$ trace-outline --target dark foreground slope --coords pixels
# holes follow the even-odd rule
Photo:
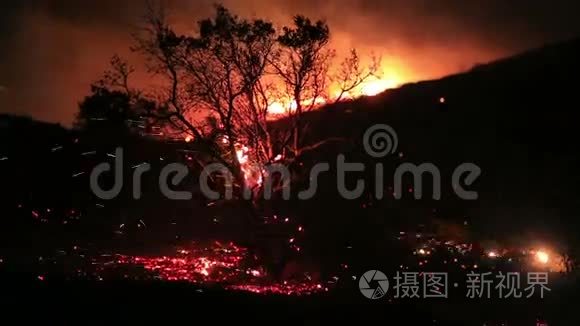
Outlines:
[[[428,162],[438,165],[442,176],[442,200],[404,200],[378,205],[397,221],[432,216],[435,209],[439,218],[454,219],[462,224],[467,219],[479,233],[515,238],[527,234],[569,244],[579,244],[580,200],[577,194],[580,180],[578,142],[578,124],[580,116],[580,98],[578,90],[580,71],[580,39],[569,42],[550,46],[478,67],[468,72],[437,80],[410,84],[374,97],[338,104],[310,114],[308,118],[310,125],[309,142],[315,143],[322,139],[341,137],[348,140],[347,144],[329,146],[308,157],[313,161],[332,158],[337,151],[351,153],[353,158],[362,159],[368,158],[363,149],[362,140],[365,130],[374,124],[386,123],[397,131],[399,143],[398,152],[380,161],[393,168],[404,162],[419,163]],[[479,192],[479,199],[474,201],[459,200],[454,194],[451,184],[451,175],[455,167],[464,162],[472,162],[481,167],[482,173],[477,182],[469,188]],[[424,197],[431,197],[430,188],[425,186]],[[387,176],[386,187],[393,185]],[[367,172],[367,180],[372,180],[372,175]],[[377,161],[368,160],[369,165]],[[412,198],[411,193],[403,197]]]

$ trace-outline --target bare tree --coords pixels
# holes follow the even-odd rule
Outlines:
[[[336,85],[339,90],[334,99],[335,103],[341,101],[345,95],[354,90],[373,77],[378,77],[377,75],[380,65],[380,58],[372,56],[370,64],[363,66],[361,63],[360,57],[356,49],[352,49],[349,56],[346,57],[341,63],[339,69],[330,76],[332,83]]]
[[[219,132],[226,139],[230,155],[235,156],[237,143],[247,144],[260,154],[261,162],[266,162],[271,158],[272,154],[266,122],[269,104],[268,87],[264,79],[267,66],[271,60],[275,44],[275,31],[271,23],[261,20],[243,20],[232,14],[223,7],[217,6],[215,18],[200,21],[200,32],[198,37],[188,37],[184,39],[186,51],[182,59],[186,76],[191,82],[187,93],[195,99],[199,107],[208,109],[219,120]],[[233,157],[234,166],[238,169],[239,162]]]
[[[299,153],[303,114],[311,110],[316,104],[317,99],[324,94],[327,85],[330,62],[334,56],[334,51],[327,48],[330,36],[329,27],[322,21],[313,22],[304,16],[295,16],[293,27],[284,27],[282,34],[278,38],[278,42],[282,46],[272,65],[282,82],[289,97],[291,107],[288,111],[288,115],[292,124],[292,133],[284,145],[292,141],[291,150],[296,157]]]
[[[167,123],[177,130],[194,137],[209,147],[211,144],[205,141],[203,126],[195,121],[194,116],[200,110],[193,99],[187,95],[188,82],[185,75],[182,63],[182,59],[185,48],[181,37],[172,30],[166,21],[163,8],[153,8],[150,4],[141,33],[135,35],[136,45],[132,49],[143,54],[147,61],[147,70],[163,80],[156,88],[155,94],[148,94],[155,99],[159,105],[148,112],[147,116]],[[210,152],[214,152],[213,147]]]
[[[174,127],[189,134],[205,145],[220,163],[225,164],[234,175],[239,185],[243,186],[243,177],[239,160],[237,156],[239,144],[247,144],[253,148],[261,162],[268,162],[273,154],[267,123],[269,101],[267,84],[263,78],[276,44],[275,31],[271,23],[261,20],[245,20],[233,15],[222,6],[217,6],[215,17],[200,21],[198,35],[177,35],[165,21],[162,12],[150,11],[144,31],[138,38],[137,50],[146,55],[150,71],[166,78],[165,87],[158,96],[162,105],[151,115],[171,121]]]
[[[305,150],[317,147],[312,145],[305,147],[302,143],[307,126],[303,120],[303,115],[322,103],[340,101],[345,94],[363,84],[366,80],[374,75],[378,68],[378,62],[374,61],[370,66],[362,68],[358,54],[355,50],[341,63],[337,72],[331,72],[337,52],[329,47],[330,31],[326,23],[322,21],[313,22],[309,19],[300,15],[294,17],[294,26],[284,28],[282,34],[277,38],[281,48],[272,62],[275,72],[283,84],[291,106],[288,111],[288,116],[292,124],[292,130],[284,144],[284,148],[291,144],[290,148],[296,158]],[[329,93],[329,89],[332,84],[336,85],[339,90],[337,97]]]

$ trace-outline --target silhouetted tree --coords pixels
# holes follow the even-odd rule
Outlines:
[[[152,116],[167,119],[177,128],[182,130],[202,142],[220,163],[226,164],[239,183],[244,182],[237,154],[239,144],[249,145],[255,150],[261,162],[267,162],[273,156],[273,150],[270,144],[266,118],[269,102],[267,91],[268,86],[263,79],[275,42],[275,32],[271,23],[260,20],[245,20],[233,15],[225,7],[217,6],[215,16],[211,19],[206,19],[199,22],[199,33],[194,36],[178,35],[166,24],[162,12],[151,11],[148,17],[145,33],[138,38],[137,50],[146,55],[151,71],[164,77],[167,82],[157,95],[162,112],[148,112]]]
[[[114,56],[111,60],[111,65],[112,69],[105,72],[104,78],[91,85],[91,94],[79,103],[79,109],[74,123],[75,127],[86,131],[105,132],[110,135],[126,135],[126,134],[146,131],[150,126],[144,118],[143,113],[156,105],[154,101],[146,99],[139,91],[129,88],[129,84],[128,79],[134,69],[130,66],[118,56]]]
[[[344,94],[356,88],[369,78],[374,75],[378,68],[378,64],[375,60],[370,67],[361,67],[359,56],[355,50],[341,63],[337,73],[331,74],[331,70],[335,57],[335,50],[329,47],[330,33],[328,25],[320,20],[313,23],[309,18],[299,15],[294,17],[294,27],[284,27],[282,33],[277,40],[281,46],[277,55],[271,63],[277,75],[281,80],[292,106],[288,111],[288,116],[292,124],[292,132],[284,142],[284,146],[292,142],[291,148],[295,157],[300,155],[304,149],[302,144],[304,133],[307,127],[303,122],[303,115],[322,103],[341,100]],[[332,84],[339,90],[337,95],[329,94],[329,89]]]
[[[79,128],[91,131],[106,131],[114,134],[121,133],[128,133],[130,129],[129,126],[130,120],[135,118],[135,113],[130,103],[130,98],[125,92],[111,90],[94,84],[91,88],[92,94],[86,97],[79,105],[79,111],[74,125]]]
[[[295,16],[293,27],[286,27],[278,34],[270,22],[259,19],[243,19],[231,13],[222,6],[216,6],[214,17],[199,21],[197,34],[189,35],[177,33],[166,21],[163,10],[150,7],[143,30],[137,37],[137,45],[133,48],[146,57],[149,71],[163,80],[153,93],[145,94],[129,87],[128,79],[134,69],[117,57],[112,60],[112,70],[106,74],[103,83],[112,89],[98,89],[93,101],[103,100],[102,96],[116,95],[115,105],[98,103],[100,110],[122,112],[112,121],[135,118],[129,114],[137,114],[142,121],[163,123],[165,128],[192,137],[216,161],[226,166],[232,173],[241,189],[246,181],[238,156],[241,146],[249,148],[260,173],[263,166],[272,163],[287,148],[291,149],[292,156],[282,158],[291,160],[299,156],[304,148],[311,148],[316,145],[303,146],[302,141],[306,127],[302,122],[304,114],[323,102],[327,103],[331,97],[328,93],[330,83],[337,83],[341,95],[359,85],[373,73],[372,67],[366,70],[361,68],[358,55],[354,52],[342,63],[338,79],[329,73],[336,53],[329,46],[330,30],[323,21],[313,22],[304,16]],[[292,128],[274,133],[269,123],[271,105],[280,102],[294,103],[286,113]]]

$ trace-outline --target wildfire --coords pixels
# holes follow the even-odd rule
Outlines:
[[[541,251],[537,251],[535,256],[536,260],[542,264],[547,264],[549,261],[549,254],[544,251],[540,250]]]
[[[268,113],[271,119],[275,119],[282,115],[287,114],[296,110],[298,106],[295,100],[276,100],[271,103],[268,107]],[[319,107],[327,103],[326,99],[320,96],[315,99],[313,98],[302,101],[301,106],[310,108],[310,106]]]
[[[398,86],[398,82],[394,79],[374,79],[363,83],[360,87],[360,96],[375,96],[383,92],[388,89],[395,88]]]
[[[356,88],[346,92],[341,91],[332,86],[331,96],[327,99],[321,96],[305,100],[301,102],[303,107],[311,107],[309,106],[319,107],[338,99],[343,100],[353,99],[365,96],[375,96],[387,90],[400,86],[400,80],[391,74],[391,76],[387,78],[372,77],[359,85]],[[296,110],[297,106],[296,101],[292,100],[283,100],[279,99],[272,102],[268,107],[268,112],[271,116],[273,120],[280,116]]]
[[[225,245],[215,241],[211,247],[203,247],[193,244],[189,249],[178,249],[174,255],[168,256],[138,256],[116,255],[116,261],[103,263],[106,268],[111,268],[115,266],[130,266],[141,267],[146,271],[151,274],[151,278],[167,281],[178,281],[209,285],[210,284],[226,284],[227,289],[238,291],[246,291],[259,294],[306,295],[329,290],[319,283],[310,281],[306,278],[302,280],[290,280],[279,282],[270,279],[264,269],[260,267],[256,267],[247,250],[230,243]]]
[[[248,162],[248,156],[249,148],[246,146],[241,146],[240,148],[236,150],[237,157],[238,161],[240,164],[244,164]]]
[[[330,91],[334,95],[327,98],[320,96],[302,101],[301,103],[302,107],[310,109],[320,107],[330,102],[338,100],[349,100],[365,96],[375,96],[383,92],[388,89],[394,88],[400,85],[399,79],[394,75],[390,73],[389,78],[372,77],[362,83],[355,88],[347,92],[337,91]],[[256,165],[252,160],[252,154],[249,148],[240,144],[236,144],[236,151],[238,162],[240,163],[247,187],[252,188],[261,185],[263,177],[261,168]],[[298,106],[295,100],[286,97],[272,100],[268,107],[268,119],[274,120],[295,111]],[[187,135],[183,140],[188,143],[193,140],[193,136]],[[282,158],[279,154],[274,161],[278,161]],[[222,143],[227,144],[228,140],[224,138]],[[331,86],[331,90],[335,88]]]
[[[223,245],[217,242],[211,248],[202,248],[194,246],[188,250],[177,250],[177,255],[152,257],[146,256],[132,256],[118,255],[116,263],[119,264],[136,265],[141,266],[146,270],[156,274],[158,278],[171,281],[186,281],[194,283],[205,282],[215,283],[225,281],[235,276],[236,272],[235,270],[246,256],[246,250],[231,244]]]
[[[268,113],[272,115],[280,115],[284,114],[288,112],[288,108],[284,106],[285,105],[279,102],[274,102],[268,106]]]
[[[239,146],[236,151],[237,158],[244,176],[245,181],[247,186],[251,189],[262,184],[263,178],[262,174],[263,172],[263,168],[257,164],[253,164],[250,160],[250,149],[246,146]]]

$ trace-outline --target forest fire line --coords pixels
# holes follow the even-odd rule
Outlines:
[[[389,89],[395,88],[401,85],[402,83],[398,76],[392,74],[386,75],[382,76],[374,76],[369,78],[353,89],[348,91],[342,91],[337,87],[331,87],[330,95],[326,97],[320,96],[302,101],[302,105],[308,107],[310,106],[319,107],[323,106],[334,101],[350,100],[365,96],[370,97],[375,96]],[[268,107],[268,114],[272,120],[277,119],[296,110],[297,104],[295,100],[274,99]]]
[[[373,76],[362,82],[356,87],[348,91],[342,91],[338,89],[331,91],[328,97],[319,96],[302,102],[302,106],[316,109],[333,102],[351,100],[362,97],[370,97],[375,96],[387,90],[401,86],[398,80],[392,75],[388,78],[382,78]],[[256,161],[250,148],[242,144],[236,143],[236,153],[237,159],[241,167],[247,187],[252,188],[261,186],[263,181],[263,169]],[[290,100],[289,97],[284,100],[280,99],[272,100],[268,107],[268,120],[274,120],[283,118],[293,113],[297,108],[297,104],[295,100]],[[189,144],[194,138],[190,135],[186,135],[184,141]],[[279,161],[283,158],[279,154],[273,161]],[[228,143],[227,139],[224,139],[224,144]]]

